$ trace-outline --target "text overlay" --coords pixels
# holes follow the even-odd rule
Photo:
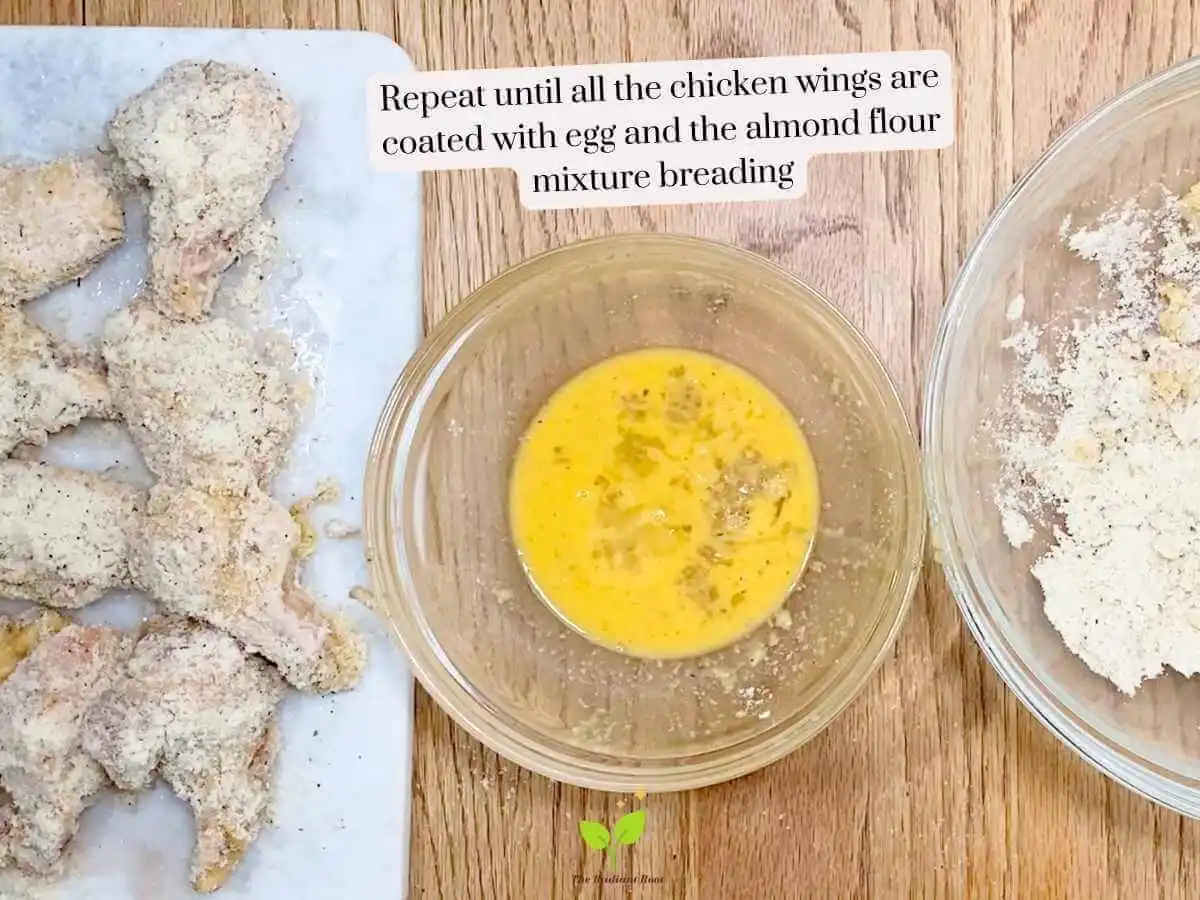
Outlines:
[[[942,51],[904,52],[417,73],[372,78],[367,90],[371,160],[381,170],[402,171],[507,168],[517,171],[523,206],[538,209],[788,199],[805,193],[807,159],[819,154],[938,149],[953,143],[954,111],[950,58]]]

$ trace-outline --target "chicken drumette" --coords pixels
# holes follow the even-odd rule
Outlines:
[[[262,485],[274,474],[286,453],[294,429],[296,401],[283,372],[266,361],[248,334],[224,318],[186,324],[169,320],[141,301],[114,315],[106,325],[102,351],[107,364],[114,405],[128,425],[149,469],[160,478],[181,483],[194,480],[241,481],[248,477]]]
[[[248,655],[233,637],[193,621],[180,618],[151,621],[126,666],[124,674],[86,716],[82,744],[119,788],[132,791],[148,788],[156,771],[191,806],[197,822],[197,842],[192,865],[193,887],[204,893],[223,887],[268,818],[276,742],[274,719],[286,686],[276,670],[259,657]]]
[[[88,710],[115,681],[134,644],[130,636],[114,629],[67,624],[54,613],[32,613],[22,620],[5,622],[0,631],[25,654],[0,686],[0,785],[10,802],[4,819],[4,861],[38,874],[53,873],[77,828],[79,816],[90,806],[106,781],[103,769],[82,750],[81,742],[82,721]]]
[[[49,435],[74,425],[86,418],[110,418],[113,414],[111,398],[101,367],[80,352],[57,343],[44,331],[28,320],[20,308],[0,306],[0,459],[22,444],[42,445]]]
[[[0,598],[21,599],[67,609],[83,607],[111,589],[131,586],[129,563],[131,537],[138,527],[146,493],[96,474],[27,461],[5,460],[0,461]]]
[[[217,62],[184,62],[171,66],[150,88],[125,103],[109,126],[109,139],[133,175],[148,183],[152,193],[150,207],[151,295],[162,313],[184,319],[197,319],[209,311],[220,276],[233,261],[237,239],[248,223],[257,216],[269,190],[284,168],[284,157],[298,129],[298,116],[293,106],[267,77],[254,70]]]
[[[100,157],[70,157],[43,164],[0,165],[0,306],[12,306],[37,297],[66,282],[83,276],[124,238],[124,220],[120,197],[109,170]]]
[[[247,648],[275,663],[288,681],[301,690],[325,692],[351,688],[361,677],[365,654],[362,640],[341,617],[323,611],[294,580],[294,554],[300,533],[288,510],[253,485],[173,485],[159,482],[150,492],[145,519],[131,560],[135,579],[168,612],[198,618],[237,637]]]

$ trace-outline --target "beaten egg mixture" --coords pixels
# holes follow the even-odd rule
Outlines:
[[[740,367],[708,354],[678,348],[654,348],[618,355],[581,372],[558,390],[537,415],[520,444],[510,482],[510,520],[518,553],[535,590],[568,624],[596,643],[641,657],[678,658],[713,651],[738,639],[776,612],[797,582],[812,545],[819,512],[818,478],[805,437],[789,411],[768,388]]]

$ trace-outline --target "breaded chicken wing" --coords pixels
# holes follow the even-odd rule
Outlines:
[[[365,653],[363,642],[342,618],[324,611],[294,582],[294,555],[299,531],[287,510],[255,486],[178,486],[160,482],[151,490],[139,539],[131,558],[135,580],[168,612],[198,618],[233,635],[250,651],[259,653],[277,665],[289,683],[303,690],[323,692],[352,688],[361,675]]]
[[[168,68],[152,86],[123,105],[109,126],[108,138],[133,175],[147,182],[152,192],[149,213],[151,295],[162,313],[184,319],[198,319],[209,311],[219,279],[232,262],[238,234],[257,215],[271,187],[283,170],[285,156],[300,124],[296,110],[269,78],[254,70],[217,62],[182,62]]]
[[[67,609],[83,607],[109,590],[132,585],[129,564],[131,534],[137,531],[146,493],[95,474],[28,461],[4,460],[0,462],[0,598],[21,599]]]
[[[132,791],[148,788],[156,771],[191,806],[197,822],[197,843],[192,866],[193,887],[200,892],[214,891],[224,885],[268,819],[276,741],[274,720],[286,687],[277,670],[260,657],[248,655],[233,637],[191,620],[162,618],[149,623],[119,681],[87,714],[83,729],[83,746],[119,788]]]
[[[69,157],[48,163],[23,165],[15,164],[0,165],[0,306],[12,306],[44,294],[60,284],[83,276],[107,253],[124,239],[124,218],[120,197],[108,168],[99,157]]]
[[[116,408],[128,425],[149,469],[160,478],[180,482],[195,480],[242,481],[248,476],[263,485],[275,473],[287,451],[295,427],[296,413],[292,390],[281,371],[267,363],[249,335],[224,318],[191,323],[172,322],[141,301],[110,317],[105,329],[102,351],[109,370],[109,385]]]
[[[69,624],[38,642],[0,686],[0,785],[11,800],[8,828],[8,848],[12,861],[22,869],[41,874],[53,873],[77,828],[79,817],[92,803],[106,781],[102,768],[81,749],[81,726],[88,708],[113,685],[132,649],[133,637],[113,629]],[[50,632],[55,623],[41,629]]]
[[[78,351],[57,343],[44,331],[29,321],[21,309],[0,307],[0,457],[8,456],[20,444],[44,445],[49,435],[78,424],[85,418],[109,418],[113,413],[110,393],[101,367]]]
[[[69,620],[54,611],[46,610],[33,610],[19,616],[11,617],[0,617],[0,683],[6,680],[37,645],[69,625]],[[11,795],[0,787],[0,870],[10,867],[14,864],[14,846],[20,832],[20,816],[14,805]]]

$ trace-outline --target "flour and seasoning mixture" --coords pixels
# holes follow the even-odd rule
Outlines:
[[[1055,329],[1022,322],[1024,297],[1014,298],[1007,313],[1015,331],[1004,343],[1020,360],[1005,412],[990,424],[1001,449],[1002,471],[996,497],[1006,538],[1018,549],[1044,534],[1050,541],[1031,569],[1043,589],[1046,615],[1074,654],[1127,695],[1169,667],[1187,676],[1200,674],[1200,307],[1200,184],[1183,197],[1163,193],[1150,205],[1124,204],[1083,228],[1064,221],[1061,235],[1068,249],[1098,268],[1104,310]],[[1080,297],[1082,306],[1096,306],[1095,298]]]

